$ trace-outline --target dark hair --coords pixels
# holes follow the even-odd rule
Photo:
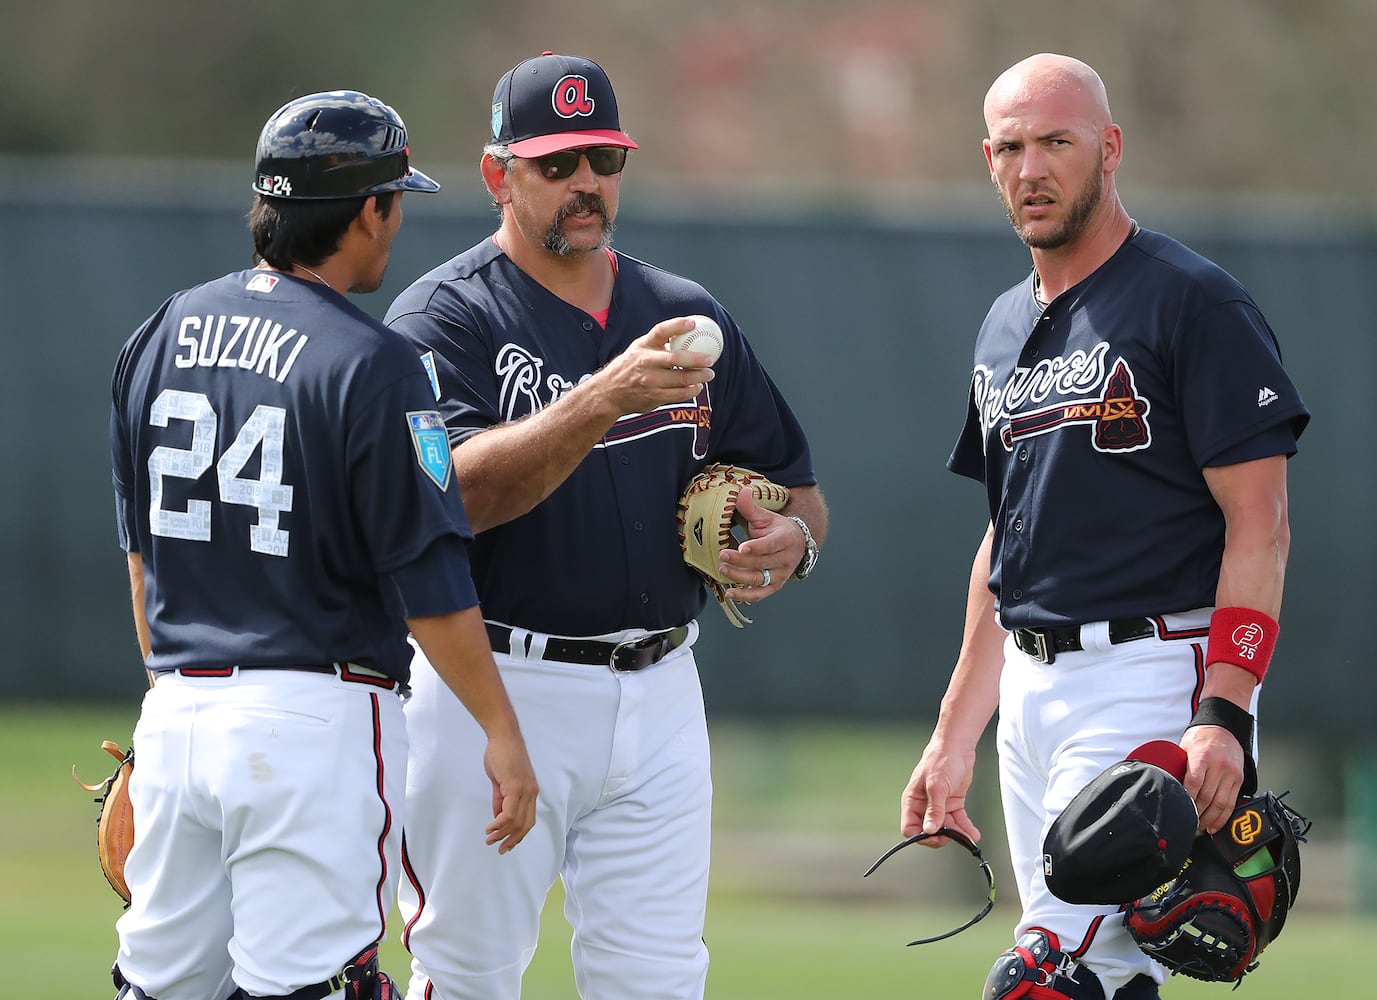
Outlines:
[[[278,269],[288,270],[295,262],[314,267],[338,251],[340,240],[350,224],[362,209],[367,196],[341,199],[316,200],[279,198],[258,194],[246,216],[256,256]],[[390,215],[396,192],[383,192],[374,195],[380,212],[385,219]]]

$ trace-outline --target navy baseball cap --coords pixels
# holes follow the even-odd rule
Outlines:
[[[1178,875],[1188,858],[1197,835],[1198,813],[1182,782],[1186,771],[1186,754],[1179,745],[1162,739],[1145,743],[1102,773],[1077,794],[1051,826],[1043,842],[1044,877],[1049,890],[1061,900],[1075,904],[1124,904],[1140,899]]]
[[[507,146],[517,157],[530,158],[581,146],[610,145],[636,149],[638,145],[620,129],[616,99],[606,72],[596,63],[586,58],[546,53],[517,64],[500,79],[493,94],[490,141]]]

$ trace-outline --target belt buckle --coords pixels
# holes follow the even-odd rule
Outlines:
[[[670,643],[677,629],[669,629],[614,644],[609,665],[615,672],[633,672],[654,664],[664,657],[674,647],[666,645]],[[624,652],[633,653],[641,652],[647,650],[655,650],[654,658],[647,662],[639,662],[626,667],[618,667],[617,662],[620,654]]]
[[[617,666],[619,658],[622,654],[637,652],[648,648],[663,637],[664,633],[656,633],[634,639],[625,640],[614,644],[609,660],[609,666],[615,672],[633,672],[641,668],[640,664],[624,667]]]
[[[1023,636],[1030,637],[1034,648],[1029,650],[1021,646],[1027,654],[1043,664],[1049,665],[1055,660],[1055,652],[1049,645],[1046,633],[1031,628],[1022,630]]]

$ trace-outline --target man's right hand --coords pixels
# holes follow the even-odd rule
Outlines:
[[[535,824],[538,784],[522,738],[514,729],[512,733],[489,737],[484,754],[484,767],[493,787],[493,820],[485,829],[487,845],[498,843],[498,854],[504,854],[520,843]]]
[[[668,341],[676,335],[693,329],[694,321],[686,316],[660,322],[644,335],[633,342],[594,376],[606,399],[616,407],[618,416],[630,413],[646,413],[664,405],[692,400],[706,383],[715,376],[712,368],[703,363],[709,356],[696,352],[667,350]]]
[[[934,833],[944,826],[960,830],[977,843],[981,838],[980,832],[966,813],[966,796],[973,777],[975,750],[955,754],[934,744],[929,744],[913,772],[901,798],[901,833],[906,839],[921,832]],[[922,846],[941,847],[949,838],[941,837],[922,841]]]

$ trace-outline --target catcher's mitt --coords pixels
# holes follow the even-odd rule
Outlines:
[[[1300,880],[1299,843],[1304,842],[1311,824],[1270,792],[1241,800],[1227,823],[1215,834],[1198,836],[1182,872],[1147,896],[1127,905],[1123,918],[1131,935],[1142,951],[1176,973],[1204,981],[1235,982],[1254,969],[1264,948],[1279,935],[1298,892]]]
[[[130,894],[124,875],[126,858],[134,842],[133,812],[129,797],[128,784],[134,765],[134,750],[123,751],[117,743],[107,740],[102,742],[102,749],[120,761],[110,778],[96,784],[88,784],[80,781],[73,766],[73,777],[84,789],[101,794],[94,800],[101,807],[97,820],[97,840],[99,860],[107,881],[128,906]]]
[[[741,490],[749,486],[755,502],[771,511],[780,511],[789,500],[789,490],[748,469],[724,464],[712,464],[690,482],[678,504],[678,520],[680,540],[685,562],[704,578],[731,623],[739,628],[751,622],[736,603],[726,596],[726,589],[736,584],[719,573],[720,554],[723,549],[736,547],[737,541],[732,532],[733,525],[742,521],[737,512],[737,500]]]

